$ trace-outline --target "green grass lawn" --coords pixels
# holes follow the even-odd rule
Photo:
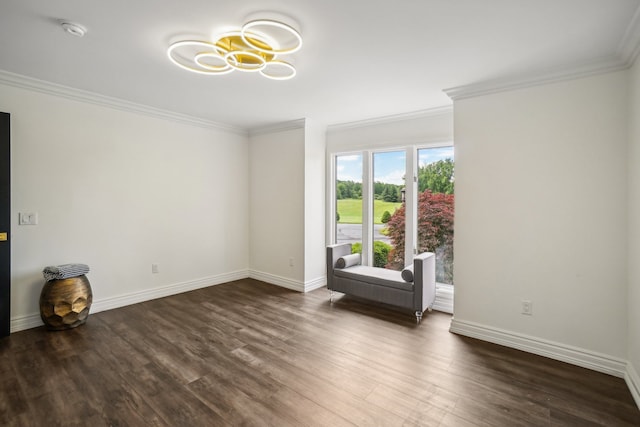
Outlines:
[[[337,200],[337,210],[340,216],[340,220],[339,223],[345,223],[358,224],[362,223],[362,200],[352,199],[343,199],[341,200]],[[382,215],[385,211],[389,211],[392,215],[401,205],[401,203],[387,202],[380,200],[374,200],[374,223],[381,224],[381,219]]]

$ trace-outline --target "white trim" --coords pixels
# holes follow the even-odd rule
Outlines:
[[[253,270],[249,270],[249,278],[255,279],[264,282],[296,291],[301,292],[305,292],[305,284],[304,282],[264,272]]]
[[[17,332],[41,326],[43,325],[39,312],[35,314],[25,315],[17,317],[12,318],[10,322],[10,333]]]
[[[326,276],[324,276],[308,281],[304,282],[304,293],[309,292],[323,287],[326,286]]]
[[[249,270],[249,278],[257,280],[278,286],[288,289],[303,293],[309,292],[327,285],[326,284],[326,276],[324,276],[304,282],[264,272],[253,270]]]
[[[53,83],[5,71],[0,69],[0,83],[17,88],[25,89],[76,101],[94,104],[128,112],[138,113],[153,117],[227,132],[247,136],[248,132],[245,129],[179,113],[136,103],[125,100]]]
[[[627,365],[627,370],[624,378],[627,385],[639,409],[640,407],[640,377],[630,361]]]
[[[336,237],[336,217],[337,207],[335,181],[336,183],[336,155],[327,151],[326,156],[326,170],[327,172],[325,178],[325,204],[326,208],[325,217],[325,241],[329,244],[335,243]]]
[[[432,308],[435,310],[451,314],[455,313],[453,304],[454,298],[454,286],[448,284],[436,283],[436,296],[435,301]]]
[[[535,354],[619,377],[623,378],[627,369],[627,362],[622,359],[584,349],[542,339],[522,334],[465,321],[457,320],[453,318],[451,323],[450,332],[486,341]]]
[[[361,253],[363,265],[373,266],[373,231],[374,227],[373,214],[374,197],[373,166],[373,152],[368,150],[362,151],[362,168],[363,172],[362,185],[362,251]]]
[[[397,138],[383,139],[374,142],[370,141],[354,144],[350,144],[347,150],[343,151],[340,146],[328,147],[328,153],[336,155],[344,155],[350,153],[359,153],[366,150],[381,151],[389,151],[404,150],[410,146],[414,146],[419,149],[445,147],[454,145],[452,138],[448,138],[436,137],[432,138],[420,137],[408,137],[404,138]]]
[[[94,300],[91,307],[90,313],[96,313],[126,306],[155,299],[182,293],[190,291],[246,278],[248,278],[248,270],[241,270],[203,278],[194,280],[131,293],[117,296]],[[39,312],[31,315],[22,316],[11,319],[10,332],[15,332],[36,327],[43,325]]]
[[[448,105],[424,110],[417,111],[369,119],[367,119],[351,122],[332,124],[327,127],[327,133],[329,133],[351,129],[387,124],[409,120],[420,119],[443,115],[451,115],[453,112],[453,106]]]
[[[640,6],[638,6],[632,18],[618,47],[617,52],[618,55],[628,67],[632,66],[636,60],[640,51]]]
[[[419,197],[418,188],[419,160],[417,147],[413,145],[405,148],[405,178],[404,182],[405,196],[405,244],[404,265],[412,265],[414,256],[417,252],[418,243],[418,201]]]
[[[306,123],[306,119],[302,118],[304,119],[299,119],[290,121],[273,124],[261,127],[255,128],[249,130],[249,135],[250,137],[280,132],[290,130],[300,129],[305,128]]]
[[[568,68],[545,73],[534,73],[513,77],[484,81],[467,85],[445,89],[444,92],[454,101],[486,95],[507,91],[526,88],[540,85],[558,82],[627,69],[629,66],[625,61],[615,57],[611,57]]]
[[[159,298],[216,285],[246,278],[248,277],[248,270],[238,270],[240,271],[231,272],[166,286],[143,291],[136,292],[120,296],[112,297],[95,301],[92,306],[92,312],[98,312],[108,310]]]

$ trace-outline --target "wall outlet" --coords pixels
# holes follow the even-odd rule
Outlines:
[[[159,273],[158,265],[156,264],[152,264],[151,267],[151,272],[154,274]]]
[[[294,266],[294,260],[293,258],[289,258],[289,266],[292,267]]]
[[[522,305],[522,314],[525,315],[532,315],[532,302],[529,300],[523,300],[521,301]]]

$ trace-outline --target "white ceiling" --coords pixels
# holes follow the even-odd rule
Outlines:
[[[0,7],[0,70],[6,71],[245,129],[305,118],[329,125],[418,111],[451,104],[443,89],[523,75],[552,72],[601,61],[622,61],[636,32],[639,0],[375,0],[54,0],[2,0]],[[252,73],[234,73],[222,76],[202,76],[179,69],[167,59],[166,48],[172,41],[197,36],[208,39],[222,30],[241,26],[248,18],[275,13],[284,14],[295,22],[305,41],[301,50],[292,56],[299,74],[290,81],[272,81]],[[72,37],[59,27],[60,18],[83,24],[89,31],[83,38]]]

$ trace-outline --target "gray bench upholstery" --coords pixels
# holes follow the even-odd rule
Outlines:
[[[422,253],[414,257],[413,264],[413,282],[408,282],[403,279],[400,272],[381,268],[359,265],[355,265],[344,268],[337,268],[336,263],[340,258],[351,254],[351,244],[345,243],[327,246],[327,287],[331,292],[335,291],[375,301],[413,310],[419,322],[424,311],[431,308],[435,300],[435,254],[428,252]]]

